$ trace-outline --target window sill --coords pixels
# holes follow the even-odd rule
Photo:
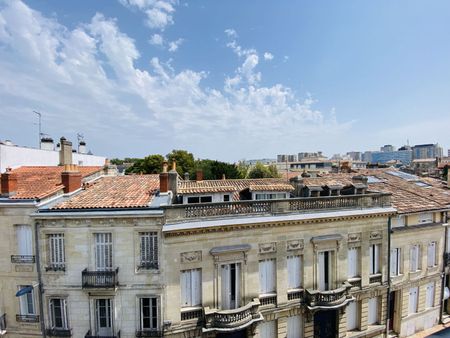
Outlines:
[[[440,272],[439,266],[437,265],[431,267],[427,267],[427,273],[429,274],[433,274],[439,272]]]
[[[303,288],[298,288],[294,289],[289,289],[287,292],[288,301],[297,301],[302,298],[304,290]]]
[[[45,269],[46,272],[64,273],[65,273],[66,269],[66,267],[64,266],[46,266]]]
[[[390,277],[391,281],[391,283],[397,283],[402,281],[404,276],[403,274],[399,274],[399,275],[392,276]]]
[[[412,272],[411,270],[409,273],[409,279],[416,279],[420,277],[422,273],[422,270],[417,270]]]
[[[136,273],[139,274],[159,274],[160,272],[159,267],[154,268],[150,267],[142,266],[137,266],[136,269]]]

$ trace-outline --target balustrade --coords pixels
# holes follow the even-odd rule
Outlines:
[[[82,271],[82,288],[115,288],[118,284],[118,275],[119,267],[115,270],[111,271],[89,271],[86,269]]]

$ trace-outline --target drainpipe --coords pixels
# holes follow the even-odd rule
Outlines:
[[[35,222],[35,248],[36,266],[38,277],[39,288],[38,289],[39,303],[40,319],[40,323],[42,335],[43,338],[46,338],[46,334],[44,318],[44,314],[43,299],[42,294],[44,293],[42,281],[42,275],[40,261],[40,254],[39,237],[39,233],[38,229],[40,224],[39,222]]]
[[[391,236],[391,215],[388,220],[388,254],[387,267],[387,271],[388,277],[387,275],[388,280],[387,297],[387,301],[386,322],[386,337],[390,336],[389,335],[390,317],[390,311],[391,305],[390,307],[391,300],[390,293],[391,283],[390,272],[391,266],[390,268],[390,264]]]
[[[446,282],[446,264],[447,248],[448,242],[447,244],[448,231],[447,214],[445,211],[443,215],[444,221],[443,225],[445,228],[444,234],[445,232],[444,241],[444,252],[443,259],[444,257],[443,267],[443,271],[441,281],[442,279],[441,286],[441,295],[440,310],[439,323],[443,325],[442,317],[443,319],[444,303],[444,294]]]

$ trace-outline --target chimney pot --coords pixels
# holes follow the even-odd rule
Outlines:
[[[203,181],[203,171],[201,170],[197,170],[196,173],[196,181]]]
[[[226,180],[226,175],[224,174],[222,174],[222,180]]]
[[[173,160],[172,165],[172,170],[175,171],[176,171],[176,162],[177,161]]]
[[[169,162],[165,161],[163,163],[163,173],[167,173],[168,169],[168,163]]]
[[[185,172],[184,175],[184,179],[185,181],[189,181],[190,176],[188,172]]]

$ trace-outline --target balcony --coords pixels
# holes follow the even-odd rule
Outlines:
[[[16,317],[16,321],[19,322],[34,323],[38,323],[39,321],[39,315],[25,315],[17,314]]]
[[[356,277],[348,279],[348,282],[353,290],[361,289],[362,282],[361,284],[361,278],[357,277]]]
[[[51,329],[46,329],[46,335],[50,337],[71,337],[72,335],[71,329],[63,329],[57,328],[53,328]]]
[[[382,193],[367,193],[369,194],[355,195],[331,196],[294,198],[279,200],[260,200],[208,203],[180,205],[173,205],[164,207],[167,220],[170,222],[189,219],[202,218],[213,218],[237,215],[268,215],[307,212],[318,210],[362,209],[379,207],[391,207],[390,194]]]
[[[313,290],[307,289],[305,295],[305,301],[307,306],[309,310],[327,310],[336,309],[346,305],[353,298],[349,295],[349,291],[353,286],[347,282],[344,282],[342,287],[334,290],[321,291],[317,290]]]
[[[45,271],[52,271],[56,272],[59,271],[64,272],[65,270],[65,264],[52,264],[45,267]]]
[[[6,314],[4,314],[0,316],[0,335],[3,335],[7,333],[6,328],[7,328],[6,319]]]
[[[265,295],[261,295],[259,298],[260,306],[276,305],[277,303],[277,295],[275,294],[269,294]]]
[[[18,264],[34,264],[35,262],[35,256],[33,255],[11,255],[11,263]]]
[[[163,331],[161,330],[137,330],[136,332],[136,336],[137,338],[146,337],[163,337]]]
[[[115,335],[92,335],[91,330],[90,330],[86,333],[85,338],[120,338],[120,331]]]
[[[118,276],[119,268],[116,268],[116,270],[110,271],[89,271],[86,269],[82,271],[82,288],[116,288],[119,284],[118,280]]]
[[[209,307],[205,307],[205,326],[203,329],[203,333],[216,331],[217,332],[231,332],[243,329],[255,323],[263,320],[263,317],[259,311],[260,304],[259,299],[254,299],[246,305],[237,309],[225,310],[210,309]]]

